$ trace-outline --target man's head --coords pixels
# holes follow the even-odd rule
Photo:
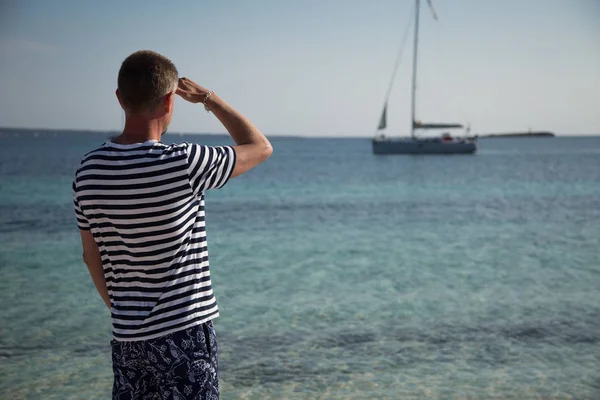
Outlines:
[[[147,118],[165,118],[165,124],[169,124],[173,110],[174,94],[178,84],[178,71],[172,62],[167,58],[153,51],[143,50],[132,54],[124,60],[119,71],[117,96],[123,109],[129,115],[143,116]]]

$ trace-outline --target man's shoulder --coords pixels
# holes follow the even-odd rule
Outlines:
[[[97,146],[92,150],[89,151],[82,156],[82,161],[89,157],[90,156],[99,152],[103,151],[106,145],[106,143],[102,143],[101,145]]]
[[[82,156],[77,167],[77,172],[79,172],[79,169],[91,158],[95,158],[93,157],[103,151],[104,146],[105,148],[105,143],[104,143],[89,151]]]
[[[143,146],[132,148],[126,148],[114,146],[109,142],[105,142],[105,143],[86,153],[82,156],[80,164],[96,159],[115,159],[134,155],[143,156],[145,152],[155,154],[162,153],[169,154],[187,150],[190,144],[186,142],[167,144],[160,142],[154,143],[148,146]]]
[[[181,142],[179,143],[165,144],[165,149],[187,149],[191,146],[193,145],[188,142]]]

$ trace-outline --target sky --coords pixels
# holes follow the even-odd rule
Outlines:
[[[0,126],[62,129],[121,130],[124,117],[115,96],[118,69],[124,58],[138,49],[150,49],[162,53],[174,62],[181,74],[214,91],[250,119],[267,135],[369,137],[375,133],[397,54],[414,8],[414,0],[264,0],[126,1],[0,0]],[[421,9],[418,64],[417,119],[427,122],[459,122],[472,125],[472,134],[529,130],[548,130],[560,134],[600,134],[600,0],[432,0],[439,20],[435,22],[424,0]],[[404,135],[409,132],[412,40],[407,40],[389,102],[387,134]],[[199,133],[220,133],[225,131],[216,119],[202,109],[178,98],[170,132]]]

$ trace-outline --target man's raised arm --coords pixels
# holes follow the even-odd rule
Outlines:
[[[180,78],[177,90],[177,94],[186,100],[193,103],[205,103],[205,107],[213,113],[223,125],[230,135],[236,144],[234,147],[236,154],[236,162],[231,177],[233,177],[243,174],[264,161],[272,154],[273,150],[269,141],[247,118],[227,104],[226,102],[213,92],[211,92],[187,78]]]

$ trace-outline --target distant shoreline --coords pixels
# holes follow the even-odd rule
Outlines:
[[[537,131],[539,132],[531,131],[526,132],[512,132],[504,133],[482,134],[477,135],[480,138],[494,138],[515,137],[553,137],[557,136],[552,132],[546,131]]]

